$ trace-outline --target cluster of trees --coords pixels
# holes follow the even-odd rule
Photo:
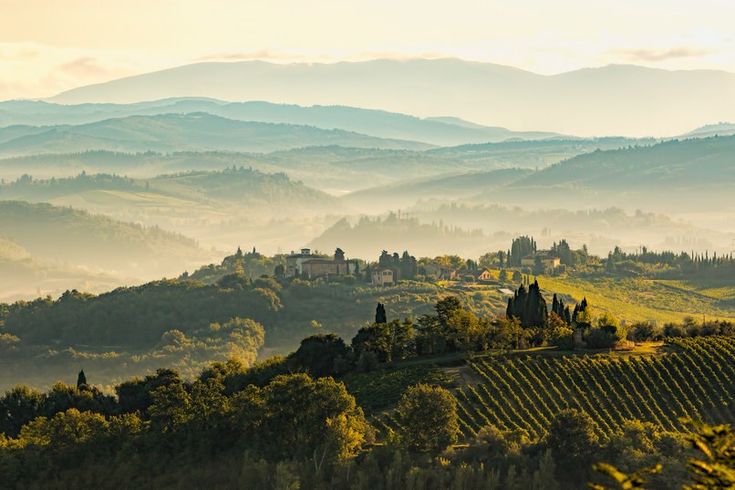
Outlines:
[[[384,304],[378,302],[374,322],[359,329],[349,345],[336,335],[330,334],[313,335],[303,340],[299,348],[284,361],[291,369],[303,370],[315,375],[340,376],[353,371],[364,372],[374,370],[379,364],[395,362],[418,356],[425,356],[464,351],[482,351],[489,348],[506,349],[517,349],[549,343],[571,349],[573,345],[573,331],[569,324],[554,312],[547,316],[546,303],[536,282],[529,287],[528,293],[523,285],[509,301],[509,308],[520,308],[517,312],[509,311],[507,318],[480,318],[467,309],[456,296],[448,296],[438,301],[434,308],[434,314],[424,314],[415,319],[388,319]],[[591,326],[580,322],[588,321],[586,300],[576,308],[580,326],[586,328]],[[609,328],[610,324],[619,325],[604,314],[599,320],[599,328]],[[569,314],[568,307],[563,308]]]
[[[191,381],[183,380],[177,371],[166,369],[117,385],[115,396],[102,395],[81,372],[76,386],[57,385],[45,394],[19,386],[0,397],[0,468],[4,483],[15,488],[42,487],[53,481],[67,487],[115,488],[123,478],[127,486],[241,488],[300,488],[365,489],[438,488],[545,490],[584,488],[590,480],[601,490],[612,479],[622,488],[674,489],[685,483],[695,484],[690,488],[730,488],[735,482],[733,452],[735,433],[729,426],[692,425],[692,432],[686,435],[665,431],[655,425],[632,420],[611,436],[602,439],[596,421],[578,409],[565,409],[553,416],[545,436],[532,438],[524,429],[506,429],[489,423],[461,446],[453,446],[461,437],[457,401],[447,389],[421,383],[409,387],[398,400],[394,414],[398,430],[383,432],[380,445],[373,445],[379,435],[343,384],[329,376],[314,378],[305,373],[279,374],[270,362],[248,369],[234,361],[212,365]],[[638,485],[624,486],[635,479]]]
[[[628,339],[634,341],[646,341],[661,340],[667,338],[722,336],[730,337],[735,336],[735,324],[727,320],[708,320],[704,319],[698,322],[694,317],[687,316],[680,322],[668,322],[662,325],[657,325],[650,322],[637,322],[632,324],[628,329]]]
[[[534,281],[527,290],[523,284],[514,292],[514,296],[508,299],[506,311],[506,316],[509,320],[514,318],[519,319],[522,327],[545,327],[547,323],[548,313],[546,302],[541,292],[538,282]],[[556,301],[556,294],[553,299]]]
[[[529,255],[535,254],[537,250],[537,245],[533,237],[526,236],[522,236],[517,238],[513,239],[510,250],[506,253],[507,261],[505,266],[510,267],[521,267],[523,258]],[[500,267],[504,267],[502,263]]]
[[[230,380],[247,373],[243,366],[235,362],[213,365],[192,382],[184,381],[175,370],[162,369],[143,379],[134,379],[117,386],[116,397],[102,395],[84,382],[76,386],[56,386],[46,395],[20,386],[0,398],[3,418],[0,439],[0,468],[4,481],[22,487],[87,466],[111,467],[122,461],[139,468],[138,478],[144,479],[147,472],[158,471],[168,463],[191,464],[213,455],[244,453],[271,461],[309,461],[315,468],[311,475],[319,475],[332,465],[350,459],[374,439],[374,431],[343,384],[328,377],[315,379],[305,374],[278,375],[261,385],[249,384],[234,391],[226,385]]]
[[[716,278],[728,278],[735,274],[735,258],[732,254],[720,255],[716,253],[675,252],[669,251],[658,252],[649,250],[645,247],[641,247],[640,251],[635,253],[626,253],[616,246],[604,261],[606,272],[617,274],[651,274],[662,277],[670,278],[693,277]]]
[[[285,259],[285,255],[277,255],[269,257],[257,252],[256,248],[244,253],[239,246],[233,255],[226,256],[220,264],[210,264],[202,267],[190,274],[186,272],[181,275],[180,279],[187,279],[199,281],[210,284],[214,284],[225,276],[233,274],[244,275],[253,280],[262,276],[273,275],[276,277],[283,277],[283,271],[279,274],[273,272],[279,270],[284,271]]]
[[[281,308],[282,304],[272,281],[264,280],[250,281],[245,275],[233,274],[222,278],[215,284],[210,285],[188,280],[162,280],[135,287],[121,288],[97,296],[72,290],[65,293],[55,301],[48,297],[27,302],[23,301],[8,305],[3,315],[4,331],[20,338],[23,343],[44,345],[53,342],[69,345],[99,345],[144,348],[155,346],[160,340],[162,335],[173,327],[187,334],[215,322],[225,322],[235,317],[249,318],[266,325]]]
[[[585,244],[581,249],[575,250],[572,249],[564,238],[558,243],[554,242],[550,249],[551,252],[560,258],[561,264],[566,266],[573,267],[586,264],[589,258],[589,253]]]
[[[523,268],[522,258],[530,256],[535,258],[535,265],[531,268],[533,273],[538,274],[557,271],[546,270],[539,254],[543,253],[551,257],[558,257],[562,266],[561,270],[567,270],[564,268],[574,268],[587,265],[591,259],[585,244],[581,249],[573,250],[565,239],[553,243],[548,251],[539,251],[537,243],[533,237],[527,236],[521,236],[512,240],[511,248],[506,251],[501,250],[484,254],[479,260],[480,266],[504,269],[519,269]]]
[[[417,260],[414,256],[410,255],[408,251],[404,251],[402,255],[400,255],[396,252],[390,254],[385,250],[383,250],[378,260],[378,268],[388,268],[393,269],[399,279],[414,280],[418,272],[418,264]],[[369,274],[366,274],[369,281],[370,277]]]

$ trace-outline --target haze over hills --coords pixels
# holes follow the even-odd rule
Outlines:
[[[380,60],[326,64],[275,64],[259,61],[197,63],[78,88],[60,94],[49,100],[62,103],[110,102],[125,103],[174,97],[211,97],[227,100],[259,100],[302,105],[347,105],[406,113],[422,117],[450,115],[484,124],[526,131],[547,131],[588,136],[597,135],[663,136],[681,134],[693,127],[735,118],[735,74],[710,70],[671,71],[628,65],[611,65],[599,68],[589,68],[548,76],[541,75],[506,66],[450,59],[417,59],[408,61]]]
[[[21,201],[0,200],[0,278],[0,300],[13,300],[51,294],[56,295],[67,289],[76,288],[92,291],[100,291],[133,283],[177,274],[185,263],[189,267],[205,263],[215,255],[204,250],[192,239],[159,229],[115,220],[83,211],[41,203],[33,204]]]
[[[2,200],[0,204],[0,225],[3,235],[34,257],[119,272],[135,270],[156,276],[175,264],[193,263],[209,258],[209,254],[198,247],[194,240],[158,229],[122,222],[76,210],[41,203],[35,204],[19,201]]]
[[[619,203],[630,209],[634,206],[675,214],[686,210],[703,212],[732,211],[735,204],[730,190],[735,182],[735,166],[732,161],[735,150],[735,136],[666,141],[654,145],[593,152],[577,156],[540,170],[510,184],[508,188],[499,194],[500,199],[521,195],[549,205],[581,206],[592,201],[603,204]],[[684,209],[681,204],[684,200],[687,204]]]
[[[720,123],[710,124],[697,128],[689,132],[688,132],[681,136],[685,138],[700,137],[725,136],[735,135],[735,123],[721,122]]]
[[[150,178],[163,174],[195,170],[220,170],[233,167],[251,167],[267,173],[284,172],[293,180],[299,180],[312,187],[335,194],[413,180],[418,176],[426,177],[513,168],[542,168],[582,153],[603,149],[613,149],[636,144],[650,143],[655,140],[634,140],[622,138],[603,138],[599,139],[552,139],[495,143],[446,147],[420,151],[326,146],[299,148],[262,154],[209,151],[124,153],[107,151],[87,151],[80,153],[56,153],[0,158],[0,179],[14,180],[26,174],[39,178],[68,177],[82,173],[113,173],[139,178]]]
[[[105,150],[123,152],[209,150],[264,152],[302,147],[334,144],[352,147],[413,149],[424,149],[431,146],[423,143],[378,138],[341,130],[327,130],[306,126],[239,121],[224,118],[205,113],[171,114],[148,116],[132,116],[102,120],[97,122],[73,126],[66,125],[49,127],[15,126],[0,129],[0,154],[12,156],[46,153],[69,153],[90,150]]]
[[[505,186],[532,173],[530,169],[509,168],[492,170],[485,172],[473,172],[456,175],[442,175],[422,178],[390,185],[385,185],[353,192],[342,197],[342,201],[353,206],[369,205],[373,210],[388,210],[412,205],[418,201],[427,200],[451,200],[465,198],[474,194]]]
[[[120,118],[137,115],[187,114],[202,112],[230,119],[243,121],[303,125],[326,129],[340,129],[382,138],[418,141],[435,145],[456,145],[468,143],[496,142],[511,139],[541,139],[561,136],[554,133],[534,131],[520,132],[498,127],[488,127],[451,117],[443,117],[422,119],[409,115],[378,110],[371,110],[345,106],[313,106],[307,107],[258,101],[242,102],[227,102],[214,99],[186,97],[128,104],[98,104],[62,105],[39,101],[10,101],[0,102],[0,126],[23,125],[37,126],[42,125],[85,124],[113,118]]]

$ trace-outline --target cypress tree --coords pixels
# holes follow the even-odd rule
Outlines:
[[[377,307],[376,308],[375,319],[375,323],[378,324],[383,324],[387,323],[387,317],[384,305],[382,303],[378,303]]]
[[[81,389],[87,386],[87,382],[85,373],[84,373],[83,369],[78,373],[77,384],[77,388]]]

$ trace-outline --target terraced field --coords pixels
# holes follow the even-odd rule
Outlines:
[[[543,437],[556,413],[566,408],[575,408],[586,412],[598,423],[599,436],[606,437],[618,429],[626,419],[636,419],[652,423],[671,431],[685,431],[680,419],[684,417],[711,422],[735,423],[735,339],[727,337],[673,339],[661,354],[595,356],[591,355],[505,354],[489,355],[469,362],[468,367],[476,376],[477,382],[458,387],[454,392],[458,402],[461,429],[465,438],[473,437],[484,425],[492,424],[503,430],[526,430],[531,437]],[[393,414],[385,414],[379,424],[393,428],[399,423]]]

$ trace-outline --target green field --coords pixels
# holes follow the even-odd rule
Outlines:
[[[668,322],[681,322],[684,317],[691,316],[700,321],[704,315],[706,319],[735,320],[735,281],[720,281],[714,282],[665,280],[657,279],[605,277],[585,278],[566,275],[564,276],[538,276],[538,280],[546,299],[549,303],[554,293],[562,296],[567,304],[574,304],[586,297],[592,308],[593,314],[608,312],[620,320],[628,322],[645,321],[652,321],[660,324]],[[485,295],[489,300],[506,298],[499,290],[501,286],[512,290],[518,286],[510,283],[502,285],[485,286],[477,285],[472,288],[475,293]],[[497,277],[498,270],[493,271]]]

